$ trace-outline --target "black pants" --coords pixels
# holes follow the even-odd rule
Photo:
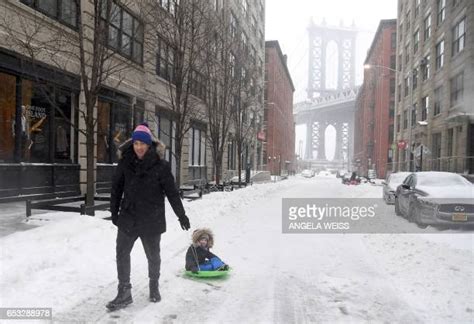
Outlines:
[[[148,262],[148,271],[149,279],[154,280],[159,280],[161,259],[160,258],[160,244],[161,234],[151,235],[134,235],[130,236],[119,230],[118,231],[116,242],[116,257],[118,280],[120,284],[126,284],[130,283],[131,261],[130,254],[137,238],[140,237]]]

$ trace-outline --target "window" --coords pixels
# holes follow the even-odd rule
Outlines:
[[[417,103],[414,103],[412,108],[411,111],[411,128],[414,128],[416,125],[417,109]]]
[[[396,32],[392,32],[391,37],[391,49],[396,49],[396,43],[397,39],[396,36]]]
[[[390,60],[390,68],[395,70],[396,68],[396,55],[391,55]]]
[[[433,160],[438,159],[441,157],[441,133],[433,133],[432,136],[432,156]],[[438,161],[437,161],[438,163],[440,162]],[[436,167],[435,170],[437,169]]]
[[[400,119],[401,121],[400,115],[397,115],[396,118],[397,129],[397,133],[400,132]]]
[[[450,89],[451,89],[450,93],[450,97],[451,107],[454,106],[462,101],[463,96],[464,78],[464,74],[465,73],[461,72],[450,80]]]
[[[189,134],[189,166],[206,166],[206,161],[205,154],[206,156],[205,138],[206,134],[204,130],[196,127],[191,127]]]
[[[202,74],[194,70],[193,69],[190,73],[190,85],[189,90],[191,94],[195,95],[195,96],[204,100],[206,99],[206,87],[204,78]]]
[[[436,116],[440,114],[442,110],[442,87],[440,86],[434,90],[434,100],[433,115]]]
[[[16,95],[16,76],[11,75],[0,72],[0,148],[0,162],[13,162],[14,159],[15,143]],[[26,144],[27,136],[27,130],[26,115],[22,113],[21,120],[22,121],[21,128],[22,142]]]
[[[113,163],[117,161],[117,155],[116,153],[119,146],[131,136],[130,123],[132,120],[132,111],[129,98],[119,94],[113,93],[107,94],[107,99],[103,98],[99,99],[97,113],[97,162],[102,163]]]
[[[427,115],[429,111],[429,96],[426,96],[422,98],[422,107],[421,120],[424,121],[427,119]]]
[[[444,66],[444,40],[441,40],[436,46],[436,68],[437,70]]]
[[[243,16],[246,16],[248,12],[248,5],[247,0],[241,0],[241,4],[243,12]]]
[[[396,79],[392,78],[390,80],[390,97],[393,97],[395,94],[395,80]]]
[[[229,61],[231,70],[231,76],[234,77],[238,74],[237,73],[236,68],[237,70],[236,62],[236,58],[234,54],[232,53],[230,53]]]
[[[107,25],[108,33],[108,45],[122,55],[139,64],[143,64],[143,41],[144,37],[143,32],[143,24],[134,16],[126,10],[114,2],[106,2],[111,4],[110,12],[106,7],[106,3],[101,9],[101,17],[103,22]],[[108,18],[107,15],[111,15]]]
[[[406,109],[404,112],[404,116],[403,129],[407,129],[408,127],[408,112]]]
[[[465,46],[465,18],[464,18],[458,23],[457,23],[453,29],[453,37],[452,50],[452,54],[453,56],[463,50]]]
[[[402,56],[403,55],[399,54],[398,61],[398,71],[402,71]]]
[[[215,11],[219,11],[219,0],[216,0],[212,1],[214,8]]]
[[[166,147],[164,155],[164,159],[170,162],[171,166],[172,172],[175,173],[176,166],[176,162],[174,154],[175,146],[175,139],[176,123],[172,117],[172,113],[168,110],[164,108],[157,107],[156,120],[157,123],[158,137],[160,140]]]
[[[237,19],[233,13],[231,11],[230,20],[230,28],[231,38],[234,39],[237,37],[237,33],[238,25]]]
[[[418,81],[418,68],[415,68],[413,71],[413,89],[414,91],[417,87]]]
[[[450,128],[449,130],[448,128],[447,141],[447,150],[446,155],[450,157],[453,156],[453,149],[454,147],[453,142],[454,128]]]
[[[408,43],[405,47],[405,65],[408,65],[410,57],[409,46],[409,45]]]
[[[409,92],[410,84],[410,78],[409,76],[404,79],[404,95],[405,97],[408,96]]]
[[[21,0],[21,2],[27,5],[64,24],[77,29],[78,23],[78,9],[80,9],[80,0],[35,0],[37,1],[29,0]]]
[[[248,36],[244,33],[246,32],[242,32],[242,41],[241,43],[242,47],[242,51],[244,55],[248,55]]]
[[[445,14],[446,0],[437,0],[437,22],[439,26],[445,19]]]
[[[176,82],[174,81],[175,56],[175,50],[170,46],[160,37],[158,40],[158,45],[156,59],[156,74],[168,81],[172,83]]]
[[[394,117],[395,113],[395,102],[391,100],[389,104],[389,117],[392,118]]]
[[[414,43],[413,50],[415,54],[418,50],[420,38],[419,30],[418,30],[414,33],[413,37],[413,41]]]
[[[424,57],[423,62],[424,64],[421,65],[422,77],[423,81],[425,81],[429,79],[430,77],[430,55],[428,55]]]
[[[415,3],[415,16],[416,18],[419,14],[420,10],[420,4],[421,0],[416,0]]]
[[[409,32],[410,28],[410,13],[411,13],[409,10],[406,14],[405,21],[406,21],[405,26],[405,32]]]
[[[144,101],[140,100],[137,100],[135,105],[134,106],[133,121],[133,125],[136,126],[145,121],[145,106]]]
[[[159,3],[162,8],[173,15],[175,15],[177,6],[179,5],[179,0],[159,0]],[[215,5],[217,6],[217,2]]]
[[[402,94],[401,89],[401,85],[398,85],[398,102],[402,101],[401,100]]]
[[[424,40],[426,40],[430,38],[431,34],[431,14],[429,14],[424,20]]]

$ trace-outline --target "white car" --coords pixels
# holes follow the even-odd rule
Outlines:
[[[303,177],[310,178],[314,176],[314,175],[313,171],[309,169],[304,169],[306,170],[303,170],[301,174]]]

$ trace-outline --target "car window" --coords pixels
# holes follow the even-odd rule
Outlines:
[[[403,182],[404,185],[409,185],[413,176],[411,175],[406,178],[405,179]]]

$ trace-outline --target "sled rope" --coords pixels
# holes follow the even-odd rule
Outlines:
[[[194,246],[195,245],[192,245],[192,249],[193,255],[195,259],[198,269],[199,272],[200,270],[199,263],[196,250]]]

